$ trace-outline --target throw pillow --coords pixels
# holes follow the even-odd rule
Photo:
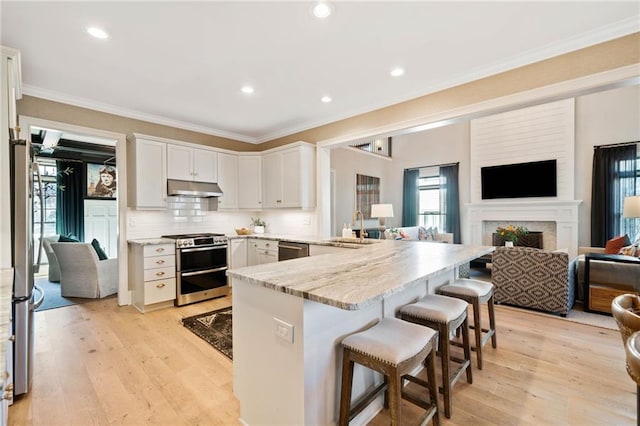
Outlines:
[[[625,234],[611,239],[606,242],[605,249],[605,254],[618,254],[621,248],[626,246],[631,245],[631,241],[629,239],[628,235]]]
[[[95,250],[98,256],[99,260],[104,260],[108,259],[108,257],[106,253],[103,249],[98,241],[94,238],[91,243],[91,244]]]
[[[60,235],[58,242],[79,242],[79,240],[72,237],[68,237],[66,236]]]
[[[626,246],[621,248],[617,254],[625,255],[629,256],[640,257],[640,243],[637,243],[632,245]]]
[[[432,227],[426,228],[420,225],[419,230],[419,238],[420,240],[429,241],[435,241],[435,236]]]
[[[390,240],[397,240],[402,239],[399,232],[398,228],[391,228],[385,230],[385,239]]]

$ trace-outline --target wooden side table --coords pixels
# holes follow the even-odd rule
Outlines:
[[[632,256],[619,255],[615,254],[591,253],[587,253],[585,256],[585,264],[583,288],[583,294],[584,304],[583,308],[585,312],[590,312],[604,314],[611,314],[609,300],[609,309],[605,311],[592,308],[590,298],[590,292],[591,286],[589,282],[590,270],[590,260],[604,261],[618,263],[623,263],[636,264],[640,267],[640,259]],[[612,299],[619,294],[630,293],[638,293],[635,291],[628,291],[612,286],[606,285],[597,285],[598,288],[607,299],[611,298]]]

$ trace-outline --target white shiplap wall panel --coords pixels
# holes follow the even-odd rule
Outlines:
[[[521,109],[472,120],[470,124],[471,140],[470,156],[471,176],[471,203],[481,202],[481,167],[555,159],[557,160],[557,199],[570,200],[574,198],[574,98]]]

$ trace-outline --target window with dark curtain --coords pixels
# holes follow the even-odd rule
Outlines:
[[[58,234],[66,236],[70,235],[77,238],[80,241],[84,241],[84,212],[83,163],[79,162],[57,161],[57,167],[59,172],[57,179],[56,220],[56,229]]]
[[[592,182],[591,217],[591,246],[603,248],[608,240],[621,234],[621,226],[623,202],[625,197],[636,194],[637,152],[637,142],[626,144],[594,147]]]
[[[458,174],[459,164],[454,164],[440,167],[440,184],[441,212],[444,216],[444,232],[454,233],[454,243],[461,243],[460,220],[459,187],[458,182]]]
[[[405,169],[403,181],[403,199],[402,222],[403,227],[413,226],[417,225],[419,205],[419,194],[418,189],[419,169]]]

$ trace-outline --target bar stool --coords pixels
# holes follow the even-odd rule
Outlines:
[[[339,425],[346,425],[384,390],[385,392],[385,408],[390,408],[391,425],[401,425],[401,398],[409,401],[425,409],[426,413],[421,420],[421,424],[425,424],[431,419],[435,426],[439,425],[438,401],[435,367],[435,342],[436,332],[395,318],[383,318],[378,324],[364,331],[350,335],[342,341],[343,361]],[[385,378],[384,382],[363,396],[356,406],[351,409],[351,398],[354,362],[383,374]],[[403,388],[404,380],[408,380],[427,389],[429,394],[428,400],[408,393]],[[427,382],[408,374],[420,365],[424,363],[427,375]]]
[[[483,368],[482,348],[487,342],[491,338],[493,348],[497,348],[497,340],[495,324],[494,299],[494,287],[492,283],[479,280],[469,279],[457,279],[453,283],[442,286],[438,289],[437,293],[441,295],[457,298],[463,300],[472,305],[473,309],[474,321],[470,328],[474,329],[475,337],[475,345],[471,348],[476,351],[478,370]],[[489,320],[489,329],[482,328],[481,323],[481,318],[480,305],[485,303],[487,304]]]
[[[471,354],[467,314],[467,303],[458,299],[440,295],[427,295],[417,302],[401,307],[399,313],[401,319],[432,328],[437,330],[439,335],[438,352],[441,356],[442,376],[443,385],[442,390],[446,417],[451,418],[451,393],[454,385],[465,371],[468,384],[472,383]],[[464,358],[455,357],[451,352],[451,333],[462,332]],[[451,362],[458,363],[458,368],[451,372]]]

